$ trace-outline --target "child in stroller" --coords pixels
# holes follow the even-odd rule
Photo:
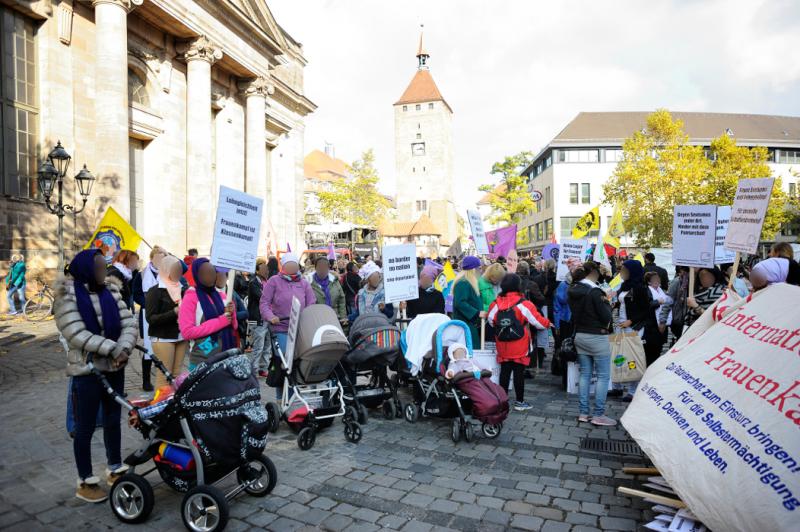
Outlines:
[[[334,370],[350,346],[333,309],[323,304],[311,305],[300,311],[299,302],[295,298],[292,311],[299,313],[294,341],[290,325],[286,354],[281,348],[275,335],[273,335],[273,350],[278,364],[271,363],[267,380],[269,384],[282,386],[281,403],[269,402],[266,406],[269,416],[269,428],[271,432],[277,431],[281,419],[285,420],[291,429],[298,433],[297,444],[303,450],[308,450],[315,444],[317,430],[330,426],[336,417],[341,417],[345,427],[344,433],[347,440],[354,443],[360,441],[362,433],[354,408],[345,408],[343,384],[333,377]]]
[[[496,438],[500,433],[509,409],[507,396],[501,388],[490,380],[491,370],[474,371],[478,368],[469,360],[472,356],[472,342],[469,328],[463,321],[449,319],[446,315],[429,314],[416,317],[403,334],[404,355],[409,367],[413,389],[414,402],[406,405],[404,409],[404,418],[411,423],[416,422],[420,415],[453,418],[451,437],[455,443],[463,437],[469,443],[473,438],[472,418],[480,420],[483,435],[488,438]],[[453,366],[453,375],[447,374],[451,362]],[[472,369],[472,371],[455,371],[460,369]],[[426,342],[429,347],[424,353]]]
[[[151,416],[139,415],[139,408],[114,391],[103,374],[93,367],[90,354],[88,365],[115,401],[131,412],[132,425],[139,430],[144,438],[142,446],[123,461],[131,468],[113,484],[109,498],[112,511],[121,522],[140,523],[148,518],[154,507],[153,489],[146,476],[156,470],[167,485],[185,494],[180,508],[184,524],[189,530],[207,532],[224,530],[229,514],[229,501],[242,492],[261,498],[271,492],[277,482],[277,472],[271,460],[262,454],[266,444],[269,419],[260,402],[260,389],[248,358],[235,349],[219,353],[200,363],[177,388],[172,397],[158,404],[157,413]],[[237,485],[226,494],[217,485],[235,473]],[[152,356],[153,363],[166,377],[171,385],[176,381],[156,356]],[[148,469],[145,464],[153,460],[153,466]],[[147,470],[140,473],[135,472],[140,467]]]

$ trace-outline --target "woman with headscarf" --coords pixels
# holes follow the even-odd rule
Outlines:
[[[121,297],[118,281],[106,277],[106,262],[100,249],[88,249],[77,254],[66,271],[67,275],[56,288],[54,310],[56,325],[68,347],[67,356],[67,374],[72,377],[70,389],[75,427],[73,449],[79,476],[76,497],[87,502],[103,502],[107,497],[98,477],[92,474],[91,442],[101,404],[105,447],[108,466],[105,480],[110,485],[129,469],[121,461],[120,405],[113,400],[87,365],[90,354],[95,368],[104,373],[111,387],[121,395],[124,391],[124,368],[138,337],[136,322]]]
[[[480,259],[474,256],[465,256],[461,264],[461,271],[455,280],[453,288],[453,319],[465,322],[469,327],[472,339],[472,345],[480,348],[480,331],[481,319],[487,315],[483,309],[483,305],[480,295],[478,284],[480,276],[480,269],[481,263]]]
[[[677,341],[682,335],[684,327],[687,307],[686,302],[688,295],[688,281],[689,267],[677,266],[675,271],[675,275],[668,287],[667,295],[673,303],[668,305],[662,306],[658,317],[659,324],[666,324],[672,333],[673,337],[673,343]]]
[[[790,263],[788,259],[780,257],[771,257],[756,264],[751,270],[750,277],[754,292],[762,289],[772,284],[786,282],[789,274]]]
[[[223,351],[237,347],[235,333],[238,323],[236,319],[234,302],[225,303],[225,293],[216,287],[217,273],[213,265],[205,258],[198,258],[192,262],[192,274],[196,285],[186,291],[180,305],[178,319],[180,333],[184,339],[189,341],[189,367],[190,371],[209,357]]]
[[[179,309],[183,294],[180,280],[183,274],[182,262],[175,256],[167,255],[162,259],[158,279],[158,284],[149,289],[145,297],[145,310],[151,344],[154,352],[170,373],[175,376],[181,373],[188,343],[181,335],[178,322]],[[156,389],[167,384],[166,378],[159,370],[156,374]]]
[[[361,287],[361,278],[358,272],[358,265],[354,262],[349,262],[346,266],[346,270],[344,275],[342,284],[344,289],[345,294],[346,308],[348,316],[352,315],[354,313],[355,305],[355,300]]]
[[[138,315],[139,331],[140,336],[144,344],[146,351],[143,355],[142,362],[142,390],[147,391],[152,391],[151,377],[152,363],[150,356],[152,352],[152,347],[149,336],[148,323],[145,317],[146,312],[145,309],[146,305],[145,296],[150,289],[158,284],[158,272],[162,260],[167,254],[166,250],[159,245],[155,245],[151,250],[149,258],[150,262],[139,274],[134,277],[133,286],[133,296],[134,302],[140,306],[140,311]]]
[[[394,313],[394,308],[392,304],[385,304],[385,294],[382,279],[381,267],[373,261],[369,261],[360,269],[359,274],[364,282],[364,286],[359,291],[356,298],[356,309],[357,315],[369,313],[382,313],[392,320]]]
[[[137,272],[139,264],[139,257],[137,253],[133,251],[122,249],[115,256],[112,263],[108,268],[107,272],[107,276],[116,278],[121,283],[121,297],[131,311],[133,311],[134,300],[133,299],[133,290],[134,274]]]
[[[445,301],[442,292],[435,289],[434,282],[438,273],[435,265],[425,265],[422,269],[419,275],[418,298],[406,302],[406,313],[408,319],[412,319],[421,314],[438,313],[445,314]]]
[[[709,308],[724,294],[726,287],[723,274],[717,267],[711,268],[699,268],[696,273],[696,291],[694,295],[687,298],[688,316],[689,325],[691,325],[703,312]]]
[[[316,298],[317,304],[324,304],[334,309],[342,326],[346,327],[348,320],[344,290],[340,284],[338,276],[331,272],[329,260],[323,256],[316,258],[314,264],[315,268],[314,272],[309,275],[309,281]]]
[[[794,259],[795,255],[794,250],[790,244],[786,242],[779,242],[771,246],[769,256],[771,258],[785,258],[788,262],[788,272],[785,281],[789,284],[800,286],[800,264]]]

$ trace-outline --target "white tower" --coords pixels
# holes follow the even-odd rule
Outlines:
[[[429,54],[424,50],[422,33],[417,53],[418,69],[408,86],[398,101],[394,104],[396,181],[398,218],[403,221],[415,221],[423,214],[427,214],[441,232],[440,244],[445,248],[454,242],[458,235],[457,218],[453,200],[453,171],[452,110],[441,94],[432,77],[428,67]]]

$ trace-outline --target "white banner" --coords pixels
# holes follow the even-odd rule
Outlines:
[[[729,250],[724,247],[725,238],[727,233],[731,212],[731,206],[717,206],[716,231],[715,256],[714,264],[724,264],[734,262],[736,253],[737,252]]]
[[[301,304],[297,297],[292,297],[292,304],[290,312],[288,329],[287,334],[287,340],[285,357],[286,361],[287,371],[291,371],[293,362],[295,346],[301,309]]]
[[[755,179],[740,179],[731,212],[730,221],[724,245],[727,249],[750,254],[756,254],[761,232],[772,191],[774,183],[774,178],[757,178]]]
[[[571,258],[573,260],[577,259],[581,262],[585,261],[585,256],[589,248],[589,241],[586,239],[562,239],[560,246],[560,250],[558,262],[556,279],[562,282],[569,271],[568,264]]]
[[[797,530],[800,514],[800,331],[800,287],[776,284],[754,294],[751,301],[727,295],[703,314],[674,347],[648,368],[630,405],[621,420],[624,427],[638,443],[679,496],[710,530],[775,531]]]
[[[212,244],[211,256],[210,261],[216,266],[250,272],[254,271],[258,250],[263,207],[263,199],[224,186],[220,186],[217,212]]]
[[[476,248],[477,255],[489,255],[489,248],[487,239],[484,231],[481,214],[476,210],[467,210],[468,217],[473,238]]]
[[[385,246],[382,251],[383,263],[383,278],[385,297],[385,304],[418,299],[418,280],[416,260],[416,246],[412,244]]]
[[[674,209],[673,228],[673,245],[672,262],[676,265],[692,267],[713,267],[715,258],[716,205],[675,205]]]

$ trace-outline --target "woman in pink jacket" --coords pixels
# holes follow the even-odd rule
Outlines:
[[[207,258],[200,258],[193,261],[191,268],[196,285],[185,292],[181,303],[179,313],[179,328],[184,339],[190,341],[189,369],[193,370],[199,363],[211,356],[223,351],[237,347],[234,333],[237,324],[233,302],[225,304],[225,293],[216,288],[216,270]]]

